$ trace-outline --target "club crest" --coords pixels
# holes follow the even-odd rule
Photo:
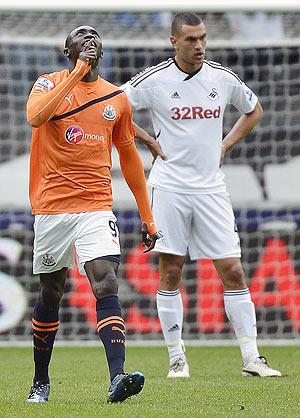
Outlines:
[[[214,101],[218,99],[219,97],[219,95],[216,89],[214,88],[212,88],[212,89],[208,96],[207,96],[210,100]]]
[[[116,119],[116,113],[115,109],[112,104],[111,106],[109,104],[105,106],[103,113],[103,117],[107,120],[111,121]]]
[[[47,253],[42,256],[42,261],[41,261],[44,266],[47,267],[51,267],[55,265],[56,263],[55,259],[54,258],[51,254],[50,254]]]

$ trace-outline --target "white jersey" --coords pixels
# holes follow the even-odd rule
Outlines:
[[[157,157],[150,174],[148,184],[153,187],[179,193],[207,193],[225,191],[224,175],[219,167],[221,153],[223,129],[223,118],[226,105],[231,104],[241,112],[246,113],[253,111],[257,102],[257,98],[251,90],[229,69],[224,67],[217,63],[205,60],[201,69],[191,75],[180,70],[174,59],[171,58],[138,74],[121,87],[126,93],[133,108],[137,110],[142,109],[149,109],[156,138],[168,158],[167,162]]]

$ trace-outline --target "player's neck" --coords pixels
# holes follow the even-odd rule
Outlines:
[[[97,80],[99,75],[99,68],[97,67],[93,68],[91,68],[91,70],[83,77],[81,81],[86,82],[93,82]]]
[[[190,75],[195,73],[199,71],[202,67],[203,63],[199,64],[191,64],[178,58],[179,57],[175,56],[175,62],[178,68],[185,73],[190,74]]]
[[[93,82],[97,80],[99,75],[99,65],[97,65],[93,67],[92,66],[89,72],[81,79],[81,81],[86,82]],[[74,63],[70,61],[69,66],[69,72],[71,73],[75,67],[75,65]]]

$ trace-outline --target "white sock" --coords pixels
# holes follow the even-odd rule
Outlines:
[[[158,314],[162,329],[165,342],[168,348],[170,363],[171,364],[178,358],[185,358],[181,341],[182,335],[183,313],[183,307],[181,295],[179,289],[172,291],[158,290],[156,297]]]
[[[224,291],[224,304],[226,313],[233,326],[237,338],[239,343],[244,364],[255,360],[259,355],[256,340],[257,334],[255,309],[248,288],[247,289],[228,291]]]

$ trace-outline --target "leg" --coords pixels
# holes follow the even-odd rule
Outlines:
[[[40,274],[40,286],[39,295],[36,301],[32,320],[34,355],[35,370],[34,383],[28,398],[28,402],[44,402],[48,400],[50,389],[50,383],[48,371],[54,342],[59,325],[58,310],[59,312],[59,304],[63,294],[65,284],[66,272],[66,268],[52,273],[46,273]]]
[[[228,317],[232,324],[240,346],[244,365],[243,375],[274,376],[280,376],[279,372],[268,367],[265,358],[259,356],[256,340],[257,335],[256,326],[256,319],[255,310],[246,282],[245,277],[241,263],[240,258],[234,257],[232,258],[214,260],[214,263],[223,283],[224,289],[224,300],[225,310]]]
[[[159,258],[160,280],[156,298],[157,302],[157,308],[163,334],[169,352],[170,364],[171,368],[168,377],[189,377],[188,367],[184,353],[182,337],[183,309],[182,301],[179,287],[181,283],[182,275],[182,271],[192,230],[193,210],[193,203],[190,195],[179,194],[157,189],[153,189],[152,195],[153,213],[155,222],[158,228],[161,232],[162,236],[157,242],[155,248],[159,253]],[[180,367],[175,366],[179,361]]]
[[[182,273],[185,257],[171,254],[160,253],[159,258],[160,279],[159,284],[159,288],[157,292],[157,303],[158,315],[160,320],[165,342],[168,348],[170,363],[170,371],[167,377],[189,377],[188,365],[184,353],[182,338],[183,310],[182,300],[179,288],[182,280]]]
[[[246,282],[240,259],[241,258],[232,258],[216,260],[213,262],[223,283],[224,289],[224,304],[226,313],[234,328],[241,350],[244,364],[254,360],[259,356],[256,343],[256,320],[254,308]]]
[[[143,387],[144,381],[144,376],[138,372],[131,373],[130,375],[125,375],[124,371],[125,353],[125,324],[121,312],[118,296],[118,285],[117,280],[118,262],[111,261],[109,256],[104,256],[85,263],[84,267],[91,285],[91,287],[96,298],[97,322],[97,330],[104,346],[109,368],[111,384],[107,399],[108,402],[121,402],[130,396],[139,393]]]
[[[97,330],[105,348],[110,372],[111,382],[116,375],[124,373],[125,349],[125,326],[124,321],[121,315],[121,310],[118,298],[118,285],[116,275],[118,268],[118,263],[99,258],[85,263],[85,269],[93,292],[96,299],[97,321]]]

